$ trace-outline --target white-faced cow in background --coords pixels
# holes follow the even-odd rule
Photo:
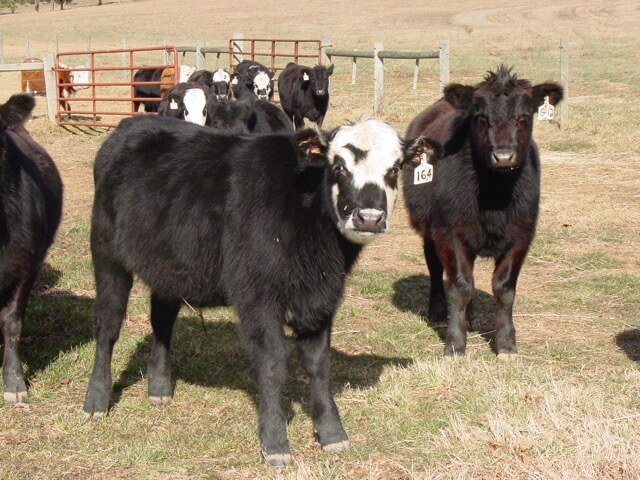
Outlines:
[[[166,92],[158,106],[158,115],[182,119],[198,125],[205,125],[207,118],[207,98],[212,95],[209,88],[198,83],[190,82],[185,83],[180,83],[172,87]]]
[[[244,60],[234,67],[233,75],[231,77],[231,87],[233,95],[236,99],[241,99],[248,95],[255,95],[258,99],[265,100],[271,100],[274,94],[274,85],[273,78],[276,73],[258,62],[250,60]]]
[[[321,127],[329,105],[329,78],[333,72],[333,65],[327,67],[318,65],[313,68],[295,64],[290,62],[280,74],[278,80],[278,89],[280,101],[283,109],[291,119],[297,129],[304,127],[304,117]]]
[[[311,412],[315,434],[324,450],[337,451],[349,445],[331,390],[330,337],[332,322],[342,296],[346,280],[364,245],[385,231],[394,205],[402,154],[401,140],[392,126],[374,118],[339,127],[329,135],[328,145],[322,134],[311,129],[295,133],[235,136],[171,119],[144,116],[124,119],[99,149],[94,165],[95,193],[92,218],[91,247],[96,283],[94,314],[96,341],[95,361],[84,404],[86,414],[97,421],[107,411],[112,388],[111,365],[113,346],[118,338],[134,276],[141,278],[151,289],[151,320],[153,338],[148,369],[148,396],[155,406],[170,403],[173,393],[169,350],[173,326],[183,301],[195,306],[232,305],[240,318],[240,330],[258,389],[258,429],[263,454],[270,465],[277,466],[292,462],[286,431],[287,418],[281,403],[288,373],[287,362],[289,347],[283,329],[286,324],[295,332],[299,361],[308,375],[311,393]]]
[[[25,310],[32,286],[59,224],[62,208],[62,182],[54,162],[42,147],[35,142],[22,125],[30,116],[36,102],[30,95],[14,95],[4,104],[0,106],[0,326],[4,340],[4,351],[2,367],[5,400],[12,405],[27,403],[27,390],[19,352],[19,344]]]

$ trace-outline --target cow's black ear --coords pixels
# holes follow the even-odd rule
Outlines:
[[[334,65],[332,63],[327,69],[327,74],[328,76],[332,75],[334,69]]]
[[[323,133],[319,130],[309,128],[295,132],[293,140],[297,155],[299,169],[303,170],[308,167],[324,167],[327,163],[326,152],[327,154],[327,144]]]
[[[460,84],[448,84],[445,88],[443,94],[443,98],[449,103],[457,109],[464,110],[470,108],[473,102],[473,95],[475,88],[473,87]]]
[[[532,94],[534,106],[537,108],[544,103],[544,99],[547,95],[549,98],[549,103],[555,106],[557,104],[563,99],[563,90],[561,86],[555,83],[543,83],[533,87]]]
[[[274,71],[276,70],[267,70],[267,73],[270,79],[274,78],[276,72]]]
[[[15,126],[26,122],[30,117],[32,111],[35,106],[35,101],[32,96],[24,94],[17,94],[10,97],[10,99],[4,104],[0,106],[0,124],[5,128]]]
[[[405,142],[405,149],[404,158],[402,163],[403,165],[408,164],[415,166],[417,166],[421,163],[423,159],[432,164],[442,157],[443,153],[442,145],[438,142],[425,136],[421,136],[414,140]]]

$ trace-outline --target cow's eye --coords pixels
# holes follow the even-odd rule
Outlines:
[[[530,116],[524,115],[523,115],[518,118],[518,124],[522,126],[526,125],[528,123],[529,117]]]
[[[476,119],[479,124],[484,125],[488,124],[489,122],[488,118],[484,115],[481,114],[476,116]]]
[[[389,174],[392,175],[397,175],[399,173],[400,169],[400,167],[399,166],[395,166],[389,170]]]
[[[335,163],[333,167],[333,171],[336,173],[343,173],[345,170],[345,166],[340,163]]]

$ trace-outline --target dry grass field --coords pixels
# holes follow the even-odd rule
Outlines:
[[[542,202],[538,233],[520,277],[514,313],[521,359],[511,365],[497,362],[488,342],[495,309],[490,289],[491,261],[478,261],[468,355],[455,363],[442,360],[442,330],[430,328],[422,315],[427,306],[428,279],[420,240],[410,228],[401,204],[389,234],[368,248],[353,273],[335,323],[332,363],[336,400],[353,447],[339,456],[323,454],[313,439],[307,390],[293,362],[286,392],[294,466],[273,472],[261,462],[256,430],[255,392],[236,333],[236,317],[231,309],[204,310],[204,321],[184,307],[174,333],[173,358],[176,389],[172,406],[155,410],[146,400],[146,361],[150,343],[147,292],[143,284],[135,284],[123,333],[114,353],[115,404],[104,423],[84,424],[81,407],[93,359],[91,312],[94,290],[88,240],[92,194],[92,162],[106,133],[62,129],[47,122],[42,97],[28,129],[56,160],[66,186],[63,222],[29,306],[23,339],[23,357],[30,384],[30,406],[18,409],[0,404],[0,479],[91,478],[202,479],[640,479],[640,127],[640,36],[640,4],[631,0],[541,1],[515,5],[509,1],[392,2],[381,0],[298,2],[247,0],[230,5],[219,2],[151,0],[96,3],[78,0],[65,11],[21,9],[17,15],[0,15],[5,62],[19,61],[24,55],[24,36],[29,38],[32,57],[50,51],[57,35],[61,51],[83,49],[87,35],[95,48],[118,48],[125,37],[129,46],[146,46],[163,43],[223,46],[235,31],[256,38],[317,38],[329,34],[336,48],[370,49],[379,40],[392,50],[433,50],[443,41],[451,42],[451,81],[474,83],[502,61],[533,82],[559,79],[559,38],[569,40],[571,60],[568,126],[536,122],[535,133],[543,159]],[[412,62],[385,62],[386,103],[383,117],[403,133],[410,119],[438,97],[437,62],[422,61],[418,90],[411,90]],[[337,58],[326,128],[372,111],[371,65],[362,60],[356,86],[350,84],[350,62]],[[19,75],[0,73],[0,100],[19,90]]]

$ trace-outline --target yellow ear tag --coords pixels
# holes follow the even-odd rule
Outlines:
[[[542,121],[551,120],[554,118],[554,110],[555,110],[554,106],[549,103],[549,96],[545,96],[543,105],[538,108],[538,119]]]

